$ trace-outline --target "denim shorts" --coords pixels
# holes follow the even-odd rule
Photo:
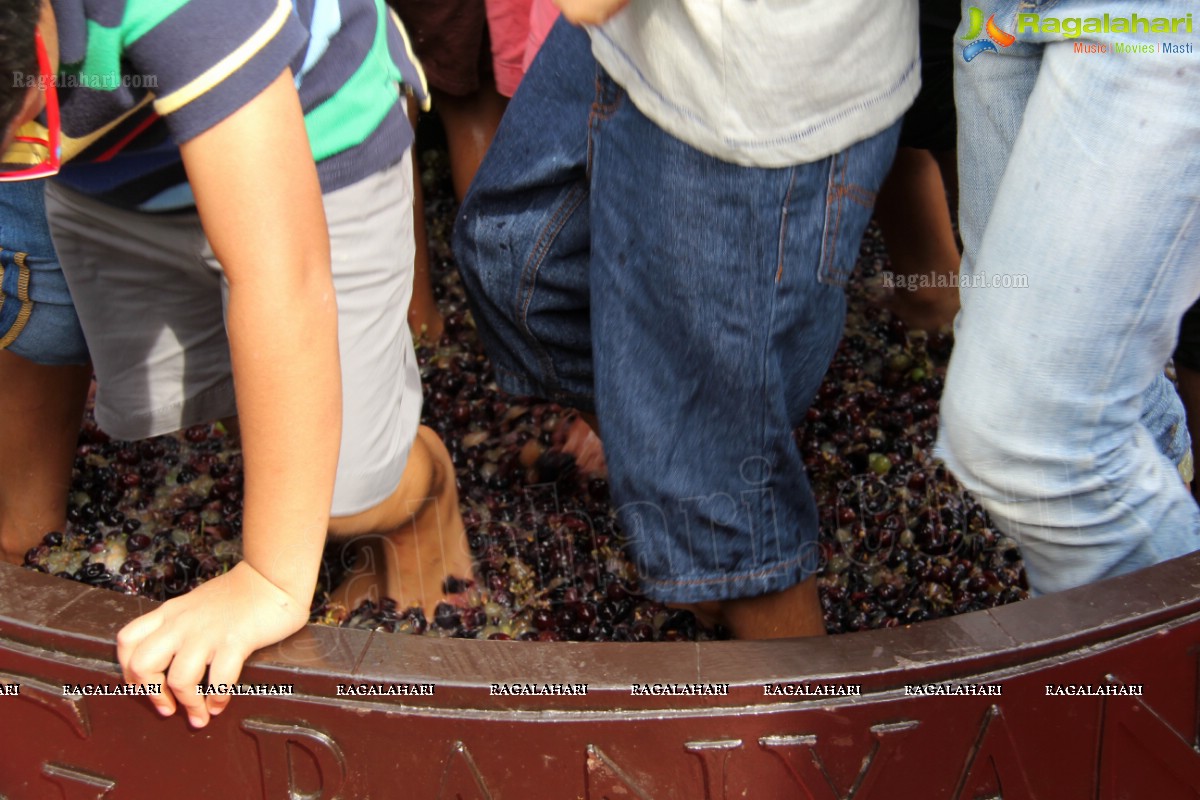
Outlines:
[[[895,152],[899,123],[822,161],[779,169],[747,168],[720,161],[671,137],[642,115],[593,60],[587,34],[559,21],[514,97],[465,203],[455,229],[455,249],[480,331],[503,388],[598,412],[615,503],[646,593],[662,601],[695,602],[757,595],[789,588],[818,568],[816,506],[792,432],[803,418],[841,336],[845,310],[844,291],[878,189]]]
[[[44,181],[0,182],[0,347],[37,363],[48,365],[84,364],[88,362],[88,351],[68,287],[56,257],[45,216]]]

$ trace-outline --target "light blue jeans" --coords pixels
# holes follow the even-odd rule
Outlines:
[[[941,411],[940,455],[1023,551],[1031,587],[1038,593],[1061,590],[1141,568],[1198,549],[1200,514],[1171,461],[1155,443],[1156,431],[1179,420],[1143,417],[1145,409],[1166,399],[1161,367],[1171,355],[1183,313],[1200,294],[1200,53],[1166,53],[1163,41],[1200,46],[1195,33],[1095,33],[1073,38],[1018,28],[1018,13],[1066,20],[1093,17],[1183,17],[1195,8],[1191,0],[1156,0],[1136,4],[1090,0],[1003,1],[992,5],[998,27],[1017,36],[1017,43],[956,62],[963,258],[966,281]],[[1117,45],[1151,45],[1152,53],[1113,52]],[[1105,45],[1109,52],[1083,53],[1076,45]]]

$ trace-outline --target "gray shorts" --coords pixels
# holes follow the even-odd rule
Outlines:
[[[96,420],[107,433],[120,439],[138,439],[237,414],[224,314],[228,286],[195,213],[156,215],[121,210],[52,184],[47,187],[46,204],[54,242],[87,339],[97,377]],[[347,516],[370,508],[387,498],[398,485],[419,424],[422,400],[419,371],[406,319],[413,282],[412,151],[400,162],[357,183],[324,195],[324,207],[329,227],[337,305],[343,393],[343,432],[332,509],[334,516]]]

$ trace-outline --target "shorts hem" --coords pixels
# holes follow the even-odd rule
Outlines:
[[[21,342],[17,341],[11,346],[0,349],[10,353],[37,365],[47,367],[63,367],[76,366],[81,367],[90,364],[90,359],[85,355],[59,355],[30,350],[21,346]]]
[[[818,548],[814,543],[805,553],[789,561],[752,572],[696,574],[692,576],[660,580],[640,575],[641,588],[646,595],[656,601],[666,603],[690,603],[728,600],[762,595],[785,590],[815,575],[820,570],[817,556]]]
[[[588,394],[578,394],[560,390],[556,391],[548,390],[542,383],[523,374],[506,369],[493,363],[493,370],[496,382],[500,389],[513,396],[530,397],[549,403],[554,403],[590,413],[595,413],[594,398]]]
[[[334,496],[330,512],[331,517],[336,518],[350,517],[369,510],[377,506],[393,494],[401,482],[411,448],[410,444],[396,463],[369,473],[358,474],[351,476],[338,475],[335,483]],[[343,488],[348,484],[353,485],[354,489],[339,493],[339,489]]]
[[[346,453],[344,441],[335,478],[330,510],[331,517],[340,518],[353,516],[374,508],[389,498],[400,485],[419,430],[419,418],[412,428],[412,434],[383,465],[366,471],[349,472],[343,469],[343,458]],[[351,455],[350,462],[357,461]],[[357,459],[360,464],[363,459]]]
[[[511,98],[514,94],[524,76],[524,72],[519,64],[507,63],[495,63],[494,67],[495,85],[498,92],[506,97]]]
[[[113,438],[124,440],[137,440],[171,433],[195,425],[213,422],[237,414],[233,380],[229,378],[208,389],[182,401],[159,407],[150,411],[133,413],[116,411],[106,405],[97,404],[95,411],[96,422],[103,431]]]

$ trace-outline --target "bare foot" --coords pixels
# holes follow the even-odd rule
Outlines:
[[[553,432],[551,445],[548,449],[535,439],[528,441],[519,453],[519,462],[529,470],[526,478],[529,483],[552,483],[572,476],[584,483],[594,478],[607,479],[607,469],[602,442],[595,432],[595,419],[579,416],[577,412],[570,412]]]
[[[330,592],[330,603],[351,613],[368,600],[378,607],[385,598],[392,598],[399,610],[420,605],[430,620],[438,603],[448,602],[454,605],[465,605],[470,571],[464,577],[452,576],[435,587],[424,587],[421,578],[421,568],[418,563],[415,580],[400,564],[392,572],[399,575],[400,582],[409,582],[421,588],[421,596],[415,597],[401,588],[389,588],[388,560],[404,561],[409,557],[401,554],[391,557],[387,554],[394,545],[389,537],[382,535],[362,536],[346,543],[342,558],[349,568],[341,583]],[[422,601],[426,597],[437,598],[428,603]]]
[[[364,602],[369,601],[378,606],[386,595],[383,564],[382,536],[363,536],[345,543],[340,558],[349,568],[341,583],[330,592],[330,603],[343,609],[347,612],[352,612]]]
[[[570,416],[556,430],[553,436],[554,450],[570,455],[574,458],[576,467],[583,478],[607,478],[607,468],[602,441],[595,431],[593,424],[579,416]]]
[[[18,553],[14,551],[9,551],[0,546],[0,562],[9,563],[14,565],[21,566],[25,563],[24,558],[24,552]]]
[[[354,517],[332,521],[337,535],[353,537],[349,546],[357,548],[357,564],[332,594],[333,600],[351,610],[366,599],[392,598],[400,609],[418,605],[431,617],[439,602],[461,602],[466,589],[474,579],[473,564],[462,519],[452,462],[437,434],[423,425],[419,430],[399,487],[393,496],[375,508]]]

